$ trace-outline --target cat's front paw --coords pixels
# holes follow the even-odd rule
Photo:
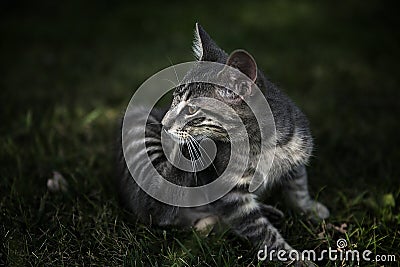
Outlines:
[[[303,211],[305,214],[315,221],[318,221],[323,220],[328,218],[330,214],[329,209],[324,205],[319,202],[315,201],[312,200]]]
[[[263,215],[264,216],[273,224],[278,224],[283,220],[284,216],[283,212],[276,208],[272,206],[262,203],[260,203],[260,209]]]
[[[196,222],[194,226],[195,230],[205,236],[208,236],[218,222],[218,217],[213,215],[211,215],[204,218],[202,218],[197,221]]]

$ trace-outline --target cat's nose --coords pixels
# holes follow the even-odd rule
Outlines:
[[[167,113],[164,117],[161,122],[162,125],[165,130],[169,130],[171,127],[173,123],[174,122],[170,119],[169,119],[167,115],[169,114]]]
[[[167,131],[169,131],[171,129],[171,125],[163,125],[163,129]]]

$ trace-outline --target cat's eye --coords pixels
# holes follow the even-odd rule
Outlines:
[[[189,114],[194,114],[198,109],[198,107],[194,106],[192,106],[188,105],[187,110]]]

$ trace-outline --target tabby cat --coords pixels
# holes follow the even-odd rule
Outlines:
[[[238,235],[251,241],[255,247],[273,249],[282,249],[288,251],[293,249],[284,239],[271,222],[284,215],[280,211],[257,200],[263,193],[279,183],[282,193],[295,210],[319,220],[327,218],[330,213],[325,206],[311,198],[308,191],[306,165],[312,151],[313,144],[307,119],[295,104],[261,73],[252,56],[244,50],[237,50],[229,55],[219,48],[201,26],[196,24],[193,50],[198,61],[207,61],[225,64],[238,69],[256,84],[262,91],[270,106],[276,126],[275,157],[269,172],[261,173],[264,178],[264,186],[251,194],[248,189],[251,178],[255,171],[254,162],[261,158],[267,160],[271,153],[265,148],[260,146],[260,133],[253,114],[242,100],[251,94],[251,89],[240,93],[230,92],[222,88],[207,84],[192,83],[175,88],[172,103],[168,110],[153,109],[149,117],[144,115],[139,107],[126,114],[125,120],[132,116],[146,122],[146,151],[137,151],[138,138],[135,133],[141,130],[133,125],[123,142],[130,147],[125,152],[133,155],[147,153],[152,163],[130,161],[126,163],[122,150],[122,140],[119,141],[118,158],[119,174],[118,178],[119,194],[127,208],[135,214],[142,222],[162,226],[168,225],[194,227],[200,230],[219,221],[226,224]],[[217,113],[208,113],[196,106],[194,100],[199,97],[214,98],[227,104],[240,116],[248,132],[251,155],[247,168],[241,176],[232,178],[238,180],[237,185],[228,193],[221,198],[207,205],[193,208],[185,208],[167,205],[146,194],[136,183],[126,165],[132,164],[130,170],[144,179],[153,180],[158,178],[145,176],[151,174],[148,170],[150,164],[167,180],[176,184],[187,186],[194,186],[207,183],[218,177],[219,173],[226,167],[226,159],[230,152],[230,143],[220,123],[228,114],[223,116]],[[161,146],[161,134],[162,130],[182,141],[182,153],[193,159],[198,148],[193,142],[205,136],[214,140],[218,150],[213,166],[197,173],[179,169],[169,162]],[[195,114],[198,118],[192,120]]]

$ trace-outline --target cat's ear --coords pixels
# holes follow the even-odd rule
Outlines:
[[[227,58],[227,54],[219,47],[203,28],[200,24],[196,23],[194,36],[193,47],[193,51],[195,56],[197,60],[202,61],[210,61],[214,62],[225,63]]]
[[[238,104],[253,93],[254,83],[257,78],[257,67],[256,63],[254,59],[249,53],[244,50],[236,50],[226,59],[225,65],[232,67],[238,70],[250,79],[238,79],[233,83],[228,86],[232,89],[222,88],[218,89],[217,91],[222,98],[227,102],[234,104]],[[220,73],[221,77],[227,74],[229,75],[229,68],[225,66],[225,68]]]
[[[256,81],[257,77],[257,65],[254,59],[247,51],[243,50],[235,50],[235,51],[231,53],[225,64],[239,70],[248,77],[254,82]]]

